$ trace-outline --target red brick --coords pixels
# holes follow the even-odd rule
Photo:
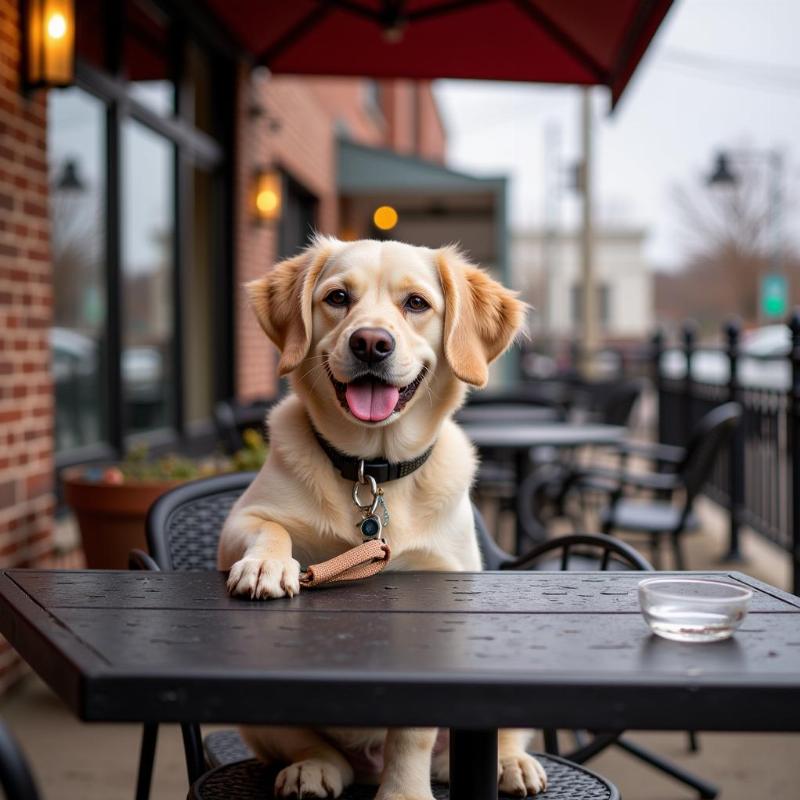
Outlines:
[[[53,476],[51,472],[47,471],[31,476],[26,479],[26,493],[29,498],[36,497],[45,493],[52,491]]]
[[[10,507],[16,502],[16,481],[12,480],[7,480],[0,482],[0,509],[5,509]]]

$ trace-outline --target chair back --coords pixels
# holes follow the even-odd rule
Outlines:
[[[633,409],[644,388],[644,379],[636,379],[624,381],[614,386],[601,401],[598,408],[600,420],[605,424],[619,426],[628,426]]]
[[[560,536],[538,544],[520,558],[506,563],[500,568],[511,570],[526,570],[544,568],[542,562],[556,560],[556,568],[565,571],[570,569],[570,564],[574,559],[579,561],[579,568],[583,570],[596,570],[603,571],[621,569],[643,571],[653,571],[653,566],[632,547],[619,539],[603,534],[576,533]]]
[[[255,477],[256,472],[240,472],[201,479],[176,487],[158,498],[149,510],[146,523],[146,532],[149,552],[162,570],[193,571],[216,570],[218,543],[222,527],[232,507]]]
[[[39,794],[26,758],[20,747],[6,726],[0,721],[0,785],[4,797],[8,800],[39,800]]]
[[[742,416],[742,408],[738,403],[728,402],[715,408],[700,419],[693,429],[683,458],[677,467],[677,471],[680,476],[686,492],[686,506],[688,510],[708,479],[720,451],[729,441]]]
[[[504,565],[512,560],[512,556],[500,548],[489,532],[481,513],[473,502],[472,508],[475,525],[475,531],[481,556],[483,568],[490,571],[502,569]]]
[[[219,442],[224,452],[229,455],[234,454],[244,446],[243,437],[244,431],[249,428],[256,429],[265,439],[268,433],[265,423],[266,415],[274,402],[267,400],[257,400],[245,405],[234,400],[224,400],[218,402],[214,407],[212,415],[214,424]]]

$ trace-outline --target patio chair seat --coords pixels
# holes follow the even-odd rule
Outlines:
[[[204,737],[203,743],[207,762],[213,768],[249,759],[253,759],[255,755],[236,729],[230,729],[213,732]]]
[[[614,529],[628,532],[665,533],[680,529],[685,532],[698,530],[700,526],[699,520],[694,512],[689,513],[682,526],[681,522],[684,509],[674,505],[668,501],[645,501],[622,499],[612,508],[603,509],[600,516],[602,525],[611,524]]]
[[[266,766],[253,758],[219,766],[204,775],[191,787],[187,800],[269,800],[274,797],[273,788],[278,768]],[[559,757],[537,753],[535,755],[548,774],[547,800],[619,800],[619,793],[615,786],[590,770]],[[346,789],[341,796],[341,800],[373,800],[377,786],[355,785]],[[442,784],[433,784],[433,795],[436,800],[448,800],[449,788]]]

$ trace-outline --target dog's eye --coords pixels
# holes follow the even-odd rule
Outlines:
[[[348,305],[350,300],[349,294],[345,291],[340,289],[335,289],[328,293],[328,294],[324,299],[326,303],[334,307],[344,307]]]
[[[418,295],[410,295],[405,302],[405,308],[410,311],[419,312],[426,310],[430,307],[427,301],[422,297]]]

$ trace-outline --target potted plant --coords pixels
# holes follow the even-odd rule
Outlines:
[[[145,526],[146,515],[153,502],[163,493],[185,481],[227,472],[256,470],[263,464],[266,454],[266,445],[257,430],[247,430],[244,434],[244,447],[231,457],[214,456],[197,460],[171,454],[157,459],[149,458],[146,446],[136,447],[118,464],[72,467],[62,474],[65,501],[74,512],[78,521],[87,567],[95,569],[126,569],[130,550],[137,548],[146,549]]]

